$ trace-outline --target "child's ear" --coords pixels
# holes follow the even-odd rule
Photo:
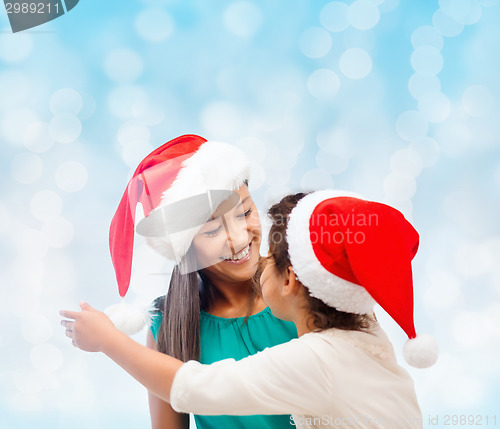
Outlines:
[[[282,296],[291,295],[296,295],[299,291],[301,285],[296,275],[291,266],[289,266],[283,275]]]

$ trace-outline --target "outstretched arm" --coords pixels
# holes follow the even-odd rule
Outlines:
[[[85,351],[94,352],[103,352],[148,389],[152,393],[165,401],[169,402],[172,382],[177,371],[182,365],[181,361],[141,345],[114,327],[110,319],[103,313],[92,308],[89,304],[81,303],[81,312],[67,311],[61,311],[60,315],[71,320],[62,320],[62,325],[66,327],[66,335],[72,339],[75,346]]]

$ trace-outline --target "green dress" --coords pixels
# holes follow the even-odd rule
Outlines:
[[[224,318],[212,315],[204,311],[200,311],[201,345],[200,363],[208,364],[228,358],[233,358],[238,360],[261,351],[265,348],[274,346],[297,338],[297,331],[293,323],[278,319],[272,315],[270,308],[268,307],[258,313],[250,316],[244,325],[244,317],[232,318]],[[290,415],[210,416],[194,415],[197,429],[278,429],[295,427]],[[151,330],[156,341],[162,318],[162,313],[157,313],[152,319]]]

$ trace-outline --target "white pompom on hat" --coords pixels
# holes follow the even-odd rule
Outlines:
[[[411,262],[417,251],[419,243],[419,234],[397,209],[384,204],[366,200],[354,193],[334,190],[311,192],[299,201],[290,214],[287,229],[287,238],[292,266],[301,283],[308,288],[312,296],[341,311],[358,314],[371,313],[375,301],[395,320],[408,336],[403,352],[405,359],[412,367],[423,368],[433,365],[438,358],[438,346],[435,339],[425,334],[416,335],[413,318],[413,283]]]
[[[147,237],[148,244],[167,258],[178,263],[187,252],[194,237],[207,219],[212,215],[217,206],[249,179],[250,165],[247,157],[241,150],[229,144],[218,142],[211,142],[197,135],[183,135],[168,142],[156,149],[143,159],[135,171],[126,188],[110,226],[109,241],[111,256],[118,284],[120,297],[124,298],[130,286],[133,253],[134,235],[135,231]],[[130,335],[140,331],[149,319],[147,310],[135,308],[124,301],[105,310],[117,328]]]

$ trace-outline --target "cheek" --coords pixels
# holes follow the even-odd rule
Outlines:
[[[260,238],[262,234],[261,227],[260,219],[256,209],[248,219],[247,217],[247,229],[251,232],[256,236]]]
[[[193,244],[195,252],[196,257],[198,261],[211,261],[209,262],[217,261],[218,263],[218,258],[223,255],[222,253],[224,246],[225,240],[220,234],[214,237],[208,237],[198,236],[193,240]]]

